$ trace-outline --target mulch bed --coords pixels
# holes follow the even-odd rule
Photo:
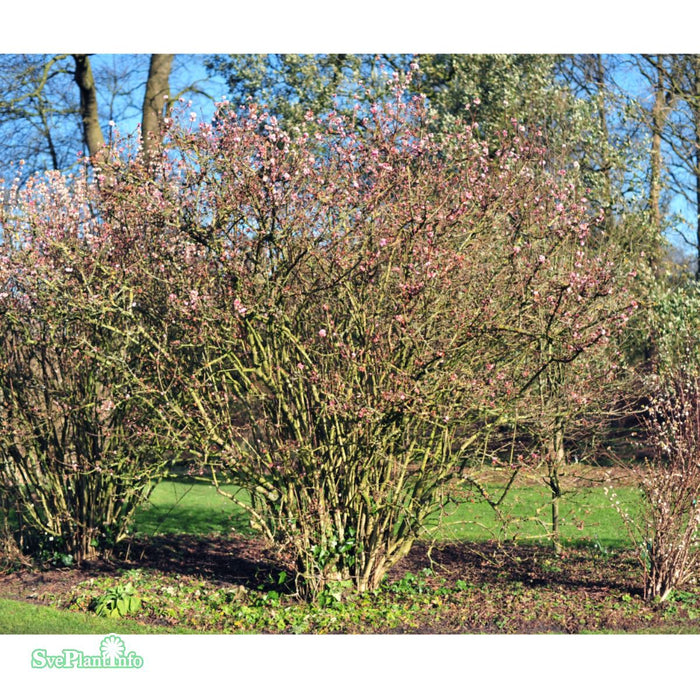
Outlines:
[[[252,589],[266,585],[283,570],[292,571],[291,562],[283,558],[262,540],[240,536],[196,536],[183,534],[140,538],[122,547],[113,558],[87,561],[74,568],[28,568],[0,574],[0,596],[22,599],[36,598],[38,593],[62,593],[81,581],[100,575],[108,575],[124,569],[135,568],[200,577],[225,585],[242,585]],[[415,573],[430,567],[450,584],[462,579],[476,585],[520,581],[529,586],[557,585],[588,592],[617,590],[621,593],[641,594],[634,559],[622,554],[613,557],[597,558],[587,552],[571,551],[556,559],[558,571],[543,571],[541,562],[555,559],[553,553],[540,545],[515,545],[491,542],[477,543],[460,542],[434,545],[418,542],[412,550],[389,574],[389,581],[398,580],[410,572]]]

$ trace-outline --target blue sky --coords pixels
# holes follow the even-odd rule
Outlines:
[[[118,100],[115,106],[115,123],[122,134],[130,134],[137,131],[141,116],[141,109],[148,71],[149,54],[94,54],[91,59],[93,71],[97,75],[100,71],[109,70],[117,71],[134,66],[134,73],[129,82],[131,86],[129,92]],[[215,100],[219,100],[226,95],[226,84],[222,79],[209,77],[203,64],[204,54],[178,54],[174,60],[170,83],[172,96],[176,95],[190,86],[194,86],[200,91],[207,93]],[[191,111],[195,112],[205,121],[213,116],[214,106],[212,99],[192,91],[187,91],[182,95],[186,101],[192,101]],[[101,100],[101,110],[106,108],[105,100]],[[104,84],[97,80],[99,87]]]

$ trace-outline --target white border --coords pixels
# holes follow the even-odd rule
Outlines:
[[[66,669],[30,669],[31,650],[42,647],[57,655],[64,647],[88,651],[98,647],[103,635],[69,636],[0,636],[0,675],[5,693],[16,687],[27,697],[43,691],[55,699],[84,697],[86,691],[102,700],[149,697],[152,690],[164,698],[196,698],[215,693],[221,697],[266,699],[289,698],[345,700],[396,698],[515,698],[525,700],[547,697],[678,697],[694,686],[698,638],[675,636],[492,636],[488,635],[440,636],[342,636],[230,636],[120,635],[128,648],[144,658],[143,670]]]
[[[86,694],[102,698],[141,698],[153,691],[166,698],[195,698],[214,693],[236,698],[440,698],[540,698],[552,695],[564,697],[675,697],[693,687],[698,637],[590,636],[408,636],[154,636],[122,635],[128,646],[146,659],[143,670],[102,670],[42,671],[30,669],[31,650],[40,646],[52,649],[93,647],[103,636],[25,636],[0,636],[0,676],[4,693],[9,697],[13,689],[31,697],[44,691],[47,697],[76,699]],[[160,0],[124,0],[118,3],[37,1],[4,5],[0,27],[0,49],[6,53],[33,52],[41,53],[74,52],[119,53],[164,51],[181,53],[258,52],[502,52],[565,53],[700,52],[699,4],[677,0],[655,7],[645,3],[594,0],[584,3],[565,3],[560,0],[512,0],[496,2],[449,0],[417,3],[406,0],[358,0],[346,4],[329,0],[173,3]]]
[[[592,0],[576,3],[553,0],[435,0],[428,2],[401,0],[355,0],[349,3],[330,0],[259,0],[255,2],[205,1],[173,3],[162,0],[125,0],[114,2],[36,0],[29,3],[4,3],[0,28],[0,50],[7,53],[30,52],[90,52],[101,53],[158,52],[194,53],[247,52],[456,52],[561,53],[697,52],[700,48],[700,5],[684,0],[671,0],[660,5],[640,3],[636,0]]]

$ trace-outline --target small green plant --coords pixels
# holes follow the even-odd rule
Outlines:
[[[329,538],[326,546],[316,545],[312,548],[312,554],[318,569],[322,571],[335,561],[342,561],[346,567],[351,567],[355,564],[358,545],[355,535],[357,534],[354,528],[349,527],[345,537],[342,541],[334,535]]]
[[[686,605],[697,605],[698,601],[698,597],[695,593],[688,591],[675,590],[669,595],[669,599]]]
[[[541,568],[543,572],[548,573],[560,573],[562,570],[561,566],[549,559],[546,559],[541,562]]]
[[[275,590],[271,590],[261,594],[255,602],[255,605],[259,607],[280,607],[280,596],[279,592]]]
[[[698,607],[698,598],[695,593],[688,591],[673,590],[665,600],[665,609],[664,613],[666,618],[671,618],[682,611],[686,614],[689,620],[696,620],[700,614]]]
[[[351,581],[329,581],[318,595],[316,601],[317,605],[321,608],[327,608],[338,607],[342,602],[344,594],[353,586]]]
[[[128,615],[137,612],[141,606],[141,598],[137,593],[132,583],[128,582],[129,583],[116,585],[110,588],[94,600],[94,610],[96,614],[103,617],[116,618],[126,617]]]
[[[408,572],[399,580],[395,582],[388,587],[390,591],[397,593],[408,594],[423,594],[428,588],[427,580],[433,573],[430,568],[425,568],[416,574]]]
[[[68,568],[73,566],[75,562],[73,555],[68,553],[55,552],[51,557],[50,561],[52,565],[57,567]]]

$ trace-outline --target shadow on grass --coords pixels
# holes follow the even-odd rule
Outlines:
[[[83,567],[92,571],[113,571],[120,568],[139,568],[205,578],[229,585],[281,590],[278,582],[283,571],[287,574],[287,586],[293,586],[293,563],[263,541],[251,528],[247,512],[219,493],[207,480],[182,478],[167,479],[157,485],[149,501],[137,512],[134,537],[119,546],[112,561],[94,562]],[[498,542],[492,540],[446,539],[431,546],[425,541],[416,543],[410,555],[388,574],[391,581],[402,577],[406,572],[432,568],[454,581],[467,581],[476,585],[495,583],[518,583],[530,588],[553,586],[563,590],[584,589],[589,592],[610,590],[635,594],[639,592],[637,564],[622,548],[612,547],[611,523],[605,522],[606,528],[594,540],[582,538],[568,545],[563,558],[556,557],[546,544]],[[458,515],[463,519],[473,518],[475,514],[466,510]],[[239,490],[236,495],[247,503],[246,494]]]
[[[199,576],[229,584],[243,585],[247,588],[281,589],[277,583],[283,571],[290,581],[292,568],[274,549],[259,539],[250,525],[250,516],[246,511],[221,494],[206,480],[179,477],[164,480],[156,486],[149,501],[137,512],[135,522],[135,535],[115,552],[120,566],[144,568],[185,575]],[[238,489],[236,496],[247,502],[247,495]]]
[[[164,507],[149,505],[138,514],[136,521],[136,532],[141,535],[155,536],[175,534],[191,534],[189,535],[235,533],[250,536],[255,534],[251,528],[249,516],[243,512],[228,512],[224,510],[207,509],[200,506],[192,506],[180,505],[176,507]]]

